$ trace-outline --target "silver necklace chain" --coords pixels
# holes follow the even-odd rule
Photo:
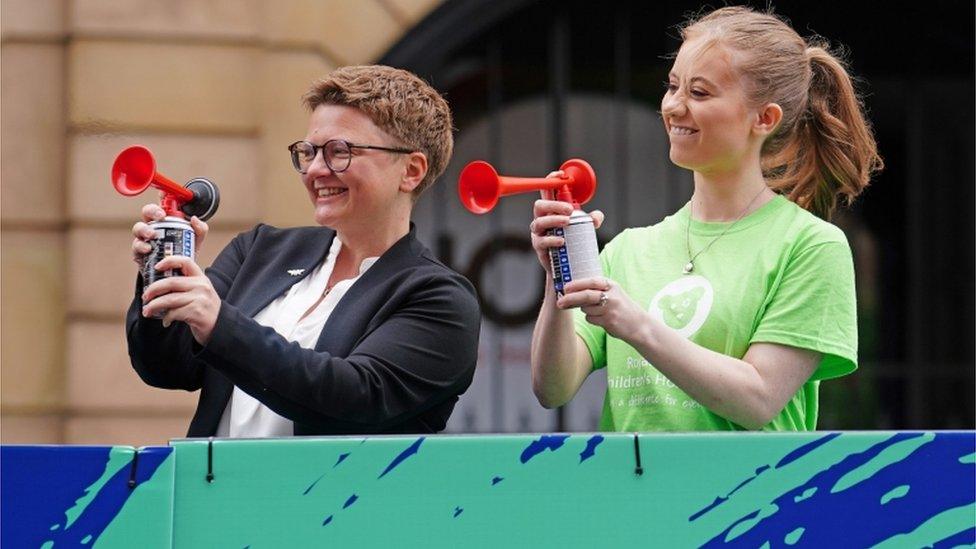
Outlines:
[[[735,220],[720,234],[709,242],[703,249],[692,255],[690,244],[690,228],[692,216],[693,199],[689,201],[689,216],[686,231],[686,246],[689,259],[683,270],[683,274],[689,274],[693,272],[694,268],[694,262],[700,255],[706,251],[717,241],[730,231],[745,215],[763,192],[768,188],[764,185],[762,189],[753,198]]]

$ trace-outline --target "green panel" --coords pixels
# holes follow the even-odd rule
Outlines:
[[[515,546],[661,544],[689,546],[734,544],[746,546],[821,545],[844,540],[853,546],[868,546],[911,533],[912,543],[968,542],[976,531],[976,518],[955,509],[974,504],[973,433],[873,433],[857,433],[640,435],[641,475],[636,474],[634,435],[610,434],[340,438],[261,441],[222,440],[212,443],[213,483],[207,482],[208,441],[173,441],[177,457],[174,541],[176,547],[247,547],[316,546],[357,543],[369,546]]]

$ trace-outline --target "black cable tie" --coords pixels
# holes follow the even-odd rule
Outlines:
[[[636,433],[634,433],[634,444],[635,466],[635,474],[639,476],[643,474],[643,468],[641,463],[641,459],[639,441],[639,435]]]
[[[212,483],[215,477],[213,473],[213,437],[209,437],[208,441],[207,458],[207,473],[205,478],[208,483]]]
[[[130,489],[134,489],[137,484],[136,477],[137,479],[137,470],[138,462],[139,450],[137,447],[134,451],[133,457],[131,463],[130,472],[130,476],[127,484]]]

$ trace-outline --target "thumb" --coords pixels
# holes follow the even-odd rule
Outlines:
[[[593,220],[595,229],[598,229],[602,224],[605,219],[605,216],[603,212],[599,210],[594,210],[589,214]]]
[[[199,251],[209,231],[209,227],[207,223],[201,220],[196,216],[192,216],[190,222],[195,234],[196,250]]]

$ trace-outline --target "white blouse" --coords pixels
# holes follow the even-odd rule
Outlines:
[[[377,261],[378,257],[363,259],[356,277],[336,283],[318,306],[305,318],[300,318],[325,292],[342,244],[337,234],[324,262],[302,280],[292,286],[289,291],[272,302],[255,316],[254,320],[260,324],[272,328],[287,340],[297,343],[304,348],[314,349],[323,328],[338,303],[354,282]],[[217,428],[216,437],[249,438],[289,436],[294,434],[293,422],[277,414],[254,398],[235,386]]]

